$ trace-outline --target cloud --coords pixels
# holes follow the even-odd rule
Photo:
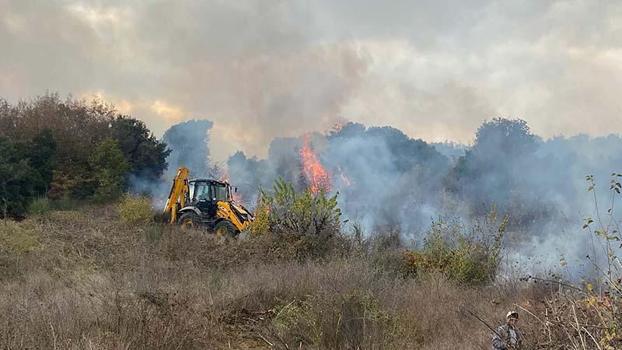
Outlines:
[[[413,136],[433,141],[448,139],[469,143],[478,124],[495,116],[521,117],[528,121],[535,132],[546,137],[584,132],[596,135],[622,131],[619,119],[622,105],[616,93],[622,78],[622,4],[582,0],[502,2],[480,0],[473,2],[455,1],[328,1],[278,0],[218,1],[163,0],[146,2],[108,1],[36,1],[6,0],[0,3],[0,96],[12,101],[51,91],[79,96],[96,91],[149,125],[160,136],[173,122],[201,117],[214,121],[212,140],[215,158],[224,159],[238,149],[264,157],[271,139],[280,136],[294,136],[310,130],[324,130],[344,119],[375,125],[393,125]]]

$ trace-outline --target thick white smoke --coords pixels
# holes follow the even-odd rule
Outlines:
[[[581,136],[544,140],[531,133],[526,123],[519,120],[494,119],[482,125],[478,131],[474,145],[460,155],[460,147],[441,145],[439,149],[421,140],[411,139],[399,130],[389,127],[368,127],[350,122],[338,131],[312,135],[312,145],[332,178],[332,190],[339,193],[339,202],[345,217],[352,222],[360,223],[368,234],[397,230],[406,238],[421,239],[433,221],[442,218],[468,223],[487,214],[493,207],[501,215],[509,215],[510,221],[507,243],[512,247],[510,260],[525,263],[531,268],[538,266],[554,267],[561,260],[573,265],[573,274],[582,274],[588,267],[584,258],[589,253],[594,260],[603,259],[603,248],[596,243],[593,247],[590,234],[581,230],[583,219],[594,215],[595,203],[599,204],[602,216],[611,206],[614,213],[618,204],[612,203],[608,184],[611,173],[622,168],[622,138],[614,135],[596,138]],[[281,176],[301,188],[305,186],[298,154],[302,139],[274,139],[267,159],[248,159],[241,151],[230,158],[228,163],[232,180],[241,179],[243,197],[253,201],[259,187],[269,188],[274,179]],[[596,195],[588,191],[585,176],[593,174],[597,182]]]
[[[331,191],[338,194],[339,204],[346,220],[361,225],[368,235],[390,231],[399,231],[404,238],[420,242],[435,219],[458,220],[468,225],[494,209],[501,215],[509,215],[510,221],[507,243],[509,254],[508,261],[517,262],[531,270],[536,267],[553,268],[562,260],[573,267],[573,275],[584,273],[591,268],[584,258],[588,254],[596,262],[606,255],[601,244],[581,228],[584,218],[591,217],[596,219],[595,204],[599,205],[599,213],[606,221],[611,219],[608,208],[615,214],[620,208],[608,188],[610,175],[622,168],[622,138],[614,135],[596,138],[581,135],[568,138],[561,137],[545,140],[531,133],[526,123],[520,120],[495,119],[483,124],[478,130],[474,144],[469,147],[446,144],[434,145],[407,136],[399,130],[391,127],[369,127],[352,122],[330,132],[304,135],[331,178]],[[270,189],[277,178],[283,178],[300,190],[310,185],[302,168],[300,153],[303,142],[303,135],[297,138],[276,138],[270,144],[267,158],[248,157],[241,151],[235,152],[227,161],[227,172],[232,183],[237,187],[246,206],[253,207],[260,189]],[[210,176],[209,150],[207,144],[212,123],[204,120],[182,123],[167,130],[165,140],[173,151],[169,159],[169,172],[159,184],[142,184],[139,178],[134,181],[137,189],[148,187],[155,198],[165,197],[174,172],[180,165],[189,167],[194,178]],[[598,185],[592,193],[587,191],[586,175],[593,175]]]

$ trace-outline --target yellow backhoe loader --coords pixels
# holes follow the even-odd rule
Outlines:
[[[243,206],[233,200],[233,191],[237,191],[237,188],[232,188],[228,182],[209,179],[190,179],[189,169],[183,167],[178,169],[177,174],[174,178],[169,196],[164,209],[164,215],[171,224],[179,224],[184,228],[204,228],[220,236],[234,237],[239,233],[247,228],[254,219],[252,213]]]

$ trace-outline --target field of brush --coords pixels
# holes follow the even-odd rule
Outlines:
[[[0,349],[419,349],[489,349],[491,333],[484,324],[469,315],[469,310],[496,327],[508,309],[519,309],[522,315],[521,326],[527,337],[527,348],[578,349],[614,349],[617,334],[588,327],[599,317],[590,308],[603,313],[608,310],[597,297],[585,298],[576,292],[555,286],[516,281],[490,283],[474,286],[454,281],[441,271],[415,275],[404,274],[405,250],[394,235],[384,235],[368,241],[340,235],[329,237],[270,234],[223,241],[201,231],[182,232],[176,228],[147,221],[131,223],[120,217],[117,205],[107,205],[41,213],[20,222],[0,221]]]

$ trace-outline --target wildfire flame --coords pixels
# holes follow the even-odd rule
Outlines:
[[[304,175],[309,183],[309,188],[312,193],[316,194],[322,191],[329,192],[331,187],[330,176],[320,162],[317,156],[310,145],[309,135],[305,135],[302,148],[300,150],[300,155],[302,163]]]

